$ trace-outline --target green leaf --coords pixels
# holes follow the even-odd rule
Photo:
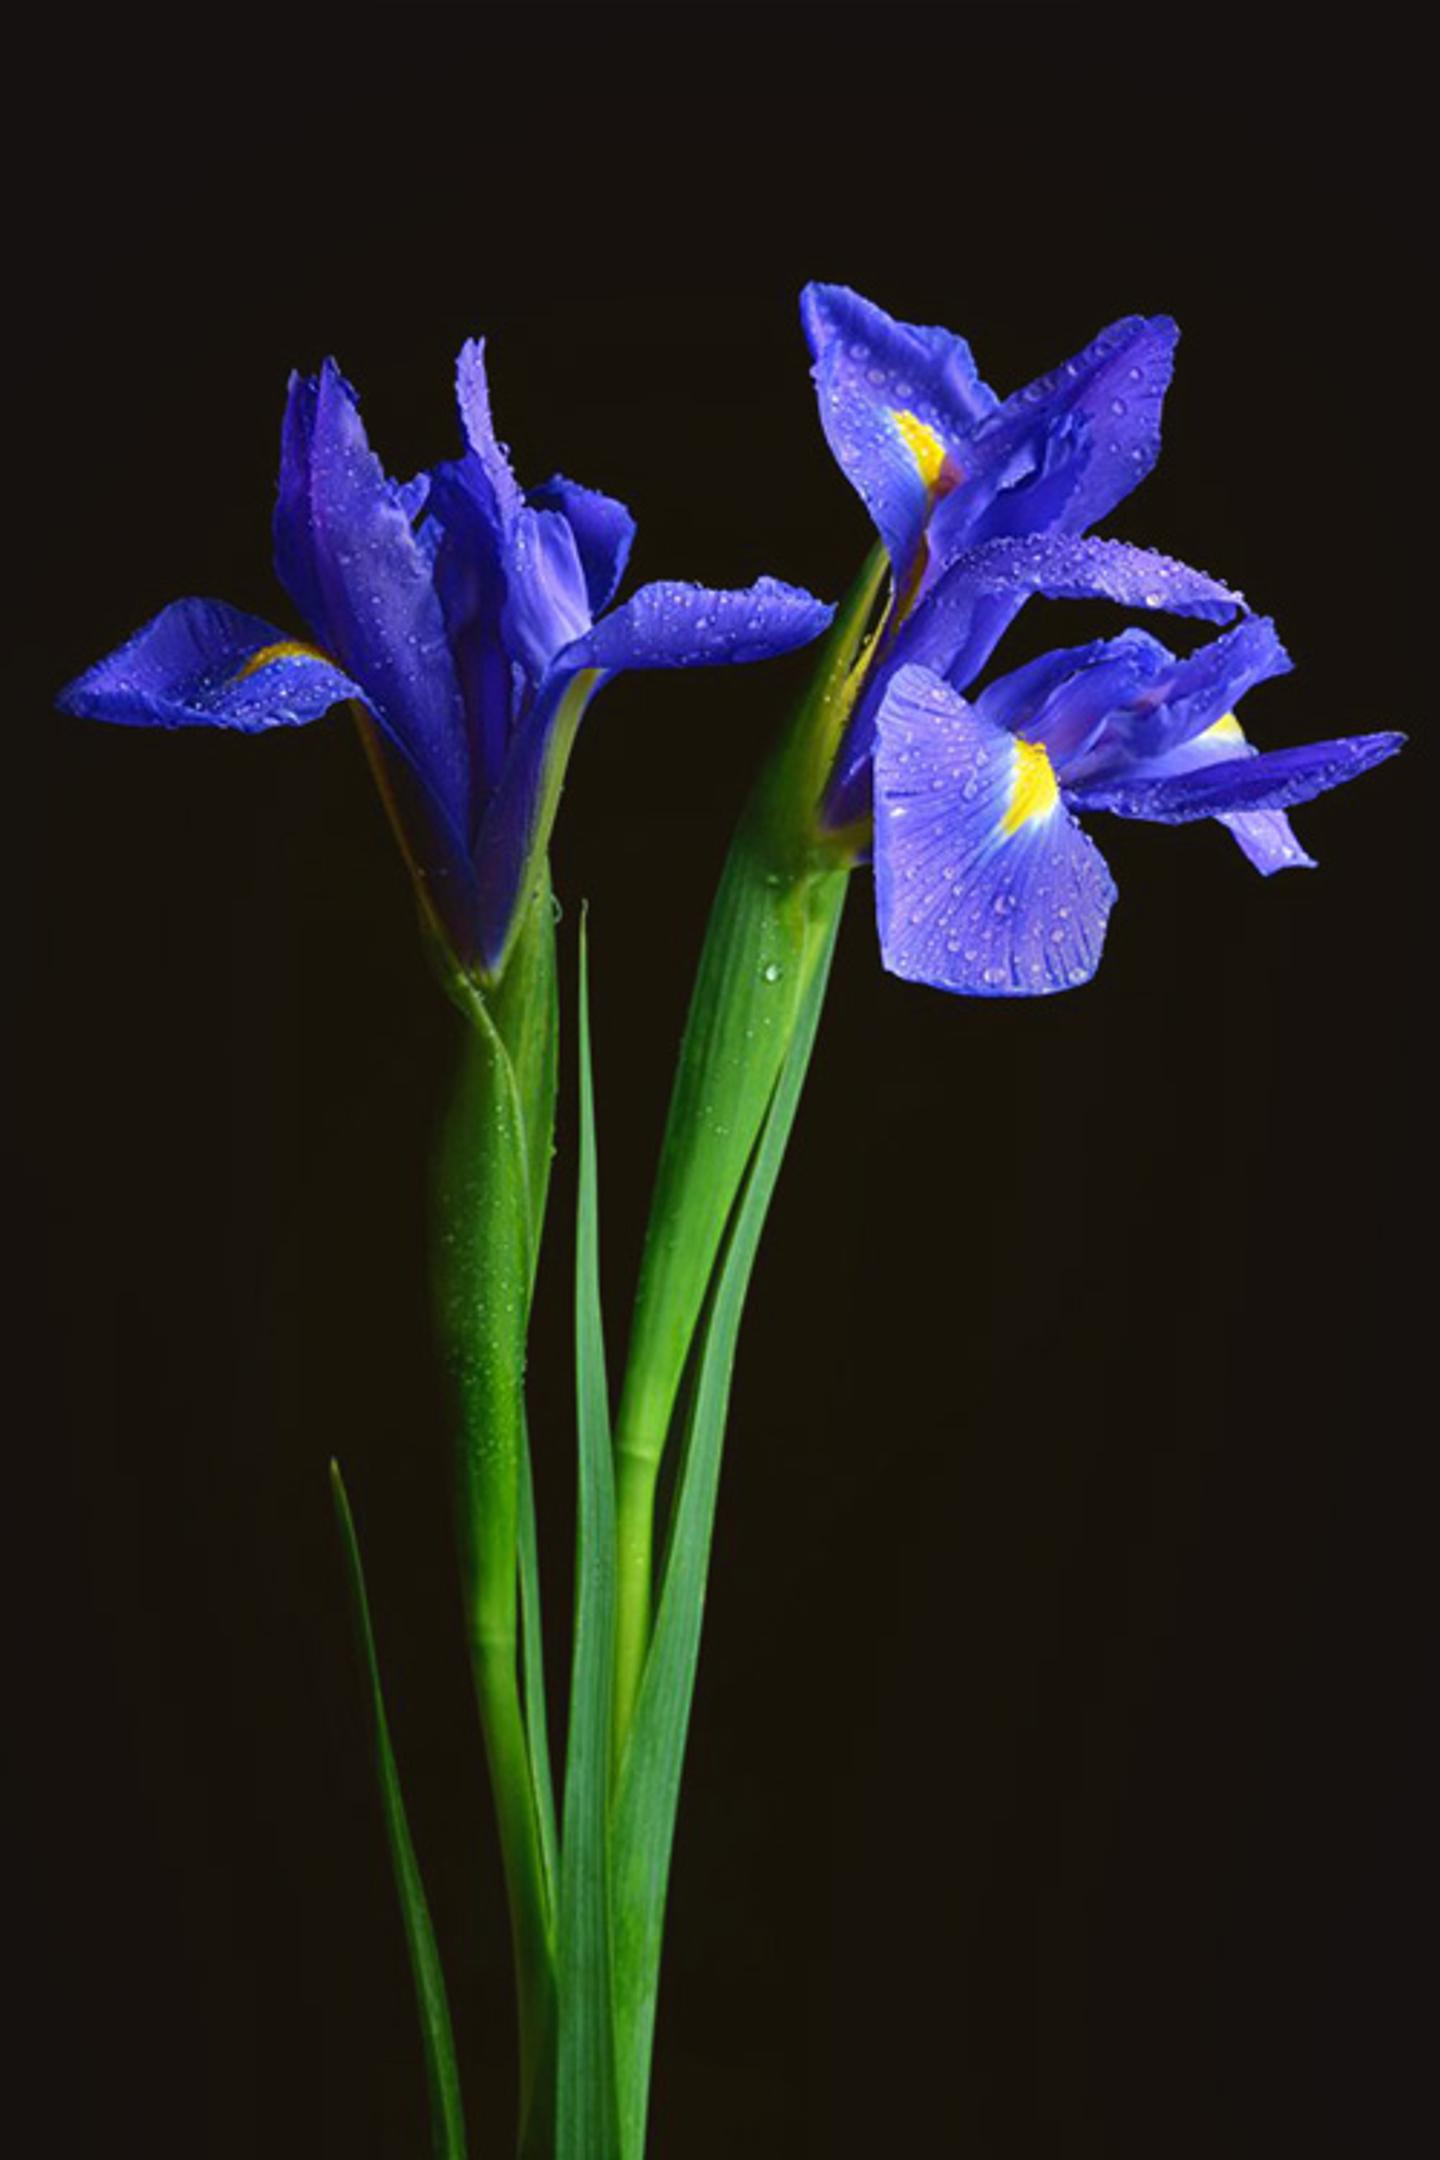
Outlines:
[[[844,890],[842,885],[810,978],[791,1045],[770,1105],[722,1260],[700,1341],[696,1381],[656,1623],[618,1781],[612,1824],[615,2019],[624,2160],[642,2160],[666,1892],[689,1720],[694,1690],[726,1416],[739,1327],[756,1251],[793,1122],[822,1007]]]
[[[387,1719],[360,1552],[345,1487],[337,1462],[330,1465],[332,1492],[344,1552],[358,1642],[368,1684],[368,1705],[375,1769],[416,1994],[429,2093],[434,2160],[465,2160],[466,2144],[459,2078],[444,1978],[426,1897],[410,1833]]]
[[[557,1950],[559,2042],[557,2104],[558,2160],[617,2160],[620,2151],[615,2076],[609,1917],[609,1855],[610,1747],[615,1605],[615,1519],[610,1424],[599,1278],[597,1165],[589,1024],[587,947],[583,925],[580,946],[580,1150],[575,1309],[579,1448],[574,1652],[567,1748]]]
[[[520,1471],[519,1553],[522,1675],[525,1725],[528,1741],[547,1905],[553,1912],[558,1894],[559,1868],[555,1802],[550,1753],[536,1516],[531,1458],[527,1431],[524,1440]]]

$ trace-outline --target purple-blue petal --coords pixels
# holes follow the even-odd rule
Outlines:
[[[1259,810],[1219,814],[1218,822],[1228,829],[1247,858],[1260,874],[1267,877],[1287,868],[1317,867],[1315,861],[1297,839],[1283,810]]]
[[[875,758],[875,869],[877,916],[884,964],[894,973],[944,989],[980,996],[1044,995],[1088,981],[1098,964],[1115,887],[1100,853],[1053,794],[1034,814],[1014,820],[1025,748],[1012,735],[986,722],[945,682],[929,671],[907,666],[890,679],[878,718]]]
[[[861,699],[838,756],[826,804],[827,821],[840,827],[865,813],[875,714],[890,672],[906,664],[927,667],[961,690],[968,688],[1029,596],[1110,600],[1120,605],[1223,621],[1244,608],[1243,597],[1206,574],[1156,552],[1124,542],[1060,534],[991,540],[958,557],[906,620],[890,648],[884,667]]]
[[[1250,617],[1182,659],[1163,652],[1163,659],[1131,700],[1117,698],[1111,720],[1087,764],[1086,779],[1137,760],[1160,760],[1198,739],[1229,713],[1254,685],[1290,670],[1292,663],[1268,617]]]
[[[465,710],[471,777],[467,830],[471,837],[497,782],[509,747],[516,696],[516,672],[500,628],[507,592],[505,546],[495,515],[493,489],[473,451],[438,469],[433,477],[429,516],[420,533],[433,539],[433,576]]]
[[[603,676],[598,672],[554,673],[518,724],[501,779],[482,821],[475,856],[481,940],[478,959],[491,972],[500,969],[528,882],[543,859],[549,817],[553,817],[575,728]],[[562,708],[568,704],[565,729],[556,727]]]
[[[1151,470],[1159,454],[1161,410],[1173,369],[1178,330],[1171,318],[1127,317],[1105,328],[1082,352],[1012,395],[977,431],[970,445],[972,483],[938,505],[930,536],[932,557],[941,567],[961,549],[990,538],[1056,529],[1079,534],[1108,514]]]
[[[467,447],[477,462],[484,489],[488,490],[491,511],[498,529],[507,529],[523,506],[523,496],[511,468],[507,449],[496,436],[491,413],[488,381],[484,361],[484,340],[466,340],[457,359],[456,382],[457,405]]]
[[[766,577],[744,590],[716,590],[693,584],[664,581],[643,586],[559,656],[557,663],[569,672],[579,669],[667,668],[758,661],[808,643],[827,627],[834,610],[807,592]]]
[[[1406,740],[1399,732],[1385,732],[1226,758],[1184,773],[1148,778],[1126,771],[1065,791],[1074,807],[1165,823],[1178,823],[1227,813],[1289,808],[1349,781],[1395,754]]]
[[[900,577],[910,562],[934,499],[896,416],[908,416],[932,432],[955,463],[949,482],[957,482],[966,464],[962,447],[975,425],[997,406],[994,393],[980,380],[967,341],[945,330],[904,324],[843,286],[811,284],[802,295],[802,320],[812,353],[822,426],[834,456],[865,502]]]
[[[986,661],[1004,627],[1027,597],[1102,599],[1124,606],[1224,622],[1244,608],[1243,597],[1208,575],[1158,552],[1117,540],[1046,535],[988,541],[958,557],[911,616],[896,642],[893,660],[930,666],[963,690]]]
[[[272,521],[273,555],[278,578],[300,614],[317,636],[324,638],[324,598],[316,556],[311,504],[311,459],[319,386],[316,378],[291,373],[281,431],[281,448],[277,498]]]
[[[584,573],[591,617],[599,616],[612,600],[627,566],[636,529],[634,519],[624,504],[602,493],[557,475],[529,493],[528,501],[533,508],[560,512],[568,522],[574,535]]]
[[[170,604],[115,651],[68,686],[57,699],[62,708],[81,717],[134,726],[209,726],[254,732],[313,722],[340,701],[364,696],[357,685],[321,655],[302,650],[281,631],[257,618],[210,599],[187,599]]]
[[[1086,752],[1115,710],[1144,694],[1159,671],[1175,664],[1166,647],[1145,632],[1131,629],[1112,639],[1047,653],[1012,673],[990,682],[974,700],[975,708],[985,720],[1043,744],[1060,773]]]
[[[584,573],[574,533],[566,517],[558,511],[527,508],[520,509],[511,527],[506,558],[506,597],[501,617],[505,646],[533,686],[538,686],[556,654],[584,635],[592,621]]]
[[[463,703],[427,551],[420,546],[396,489],[368,446],[354,393],[330,362],[320,374],[308,446],[309,498],[315,564],[322,600],[322,640],[359,684],[387,733],[398,742],[457,830],[465,831],[470,824],[472,776]]]

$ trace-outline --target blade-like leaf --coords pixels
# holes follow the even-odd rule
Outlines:
[[[521,1631],[521,1657],[525,1723],[548,1907],[555,1910],[559,1870],[555,1803],[550,1754],[538,1553],[538,1535],[528,1431],[524,1436],[521,1456],[518,1535]]]
[[[339,1464],[331,1462],[332,1493],[344,1551],[356,1631],[367,1681],[368,1708],[377,1781],[416,1993],[430,2102],[434,2160],[465,2160],[466,2144],[459,2077],[444,1979],[426,1897],[410,1833],[388,1726],[360,1551]]]
[[[725,1424],[739,1326],[760,1235],[790,1134],[822,1007],[844,891],[843,881],[835,886],[829,919],[816,925],[817,951],[793,1040],[762,1129],[700,1336],[698,1369],[656,1622],[618,1783],[612,1828],[615,2019],[624,2160],[642,2160],[666,1890],[698,1655]]]
[[[581,926],[579,1007],[580,1149],[575,1306],[577,1375],[578,1479],[575,1627],[565,1783],[557,1950],[559,2017],[557,2116],[558,2160],[617,2160],[620,2151],[615,2073],[609,1916],[609,1855],[610,1743],[615,1611],[615,1516],[610,1424],[599,1280],[597,1168],[589,1023],[587,947]]]

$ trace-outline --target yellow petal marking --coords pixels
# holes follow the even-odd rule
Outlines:
[[[300,641],[282,640],[261,648],[251,655],[232,679],[237,682],[245,680],[273,663],[285,658],[304,658],[326,662],[326,656],[314,648]]]
[[[940,482],[947,458],[946,446],[935,430],[908,409],[892,409],[891,417],[898,433],[912,456],[926,487],[933,490]]]
[[[1030,821],[1045,818],[1052,812],[1059,800],[1059,788],[1052,764],[1044,747],[1017,737],[1014,741],[1014,765],[1009,806],[1000,829],[1003,837],[1009,837]]]
[[[1216,740],[1243,743],[1245,739],[1242,727],[1233,713],[1227,713],[1201,733],[1199,740]]]

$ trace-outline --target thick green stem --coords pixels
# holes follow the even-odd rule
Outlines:
[[[520,1537],[526,1442],[523,1388],[528,1317],[552,1145],[555,1051],[553,926],[547,885],[537,891],[501,984],[483,995],[468,983],[451,985],[467,1023],[458,1080],[443,1136],[436,1187],[437,1296],[440,1339],[455,1398],[458,1543],[467,1641],[491,1781],[513,1938],[520,2027],[521,2152],[538,2160],[552,2150],[555,2024],[554,1911],[535,1752],[525,1722],[518,1656]]]
[[[815,966],[835,923],[854,853],[854,835],[826,836],[820,827],[820,800],[861,675],[863,644],[886,571],[883,551],[867,561],[822,650],[813,682],[741,819],[714,903],[680,1053],[641,1266],[630,1349],[616,1426],[618,1586],[614,1754],[619,1770],[651,1631],[655,1497],[660,1468],[688,1358],[729,1221],[798,1023]]]

